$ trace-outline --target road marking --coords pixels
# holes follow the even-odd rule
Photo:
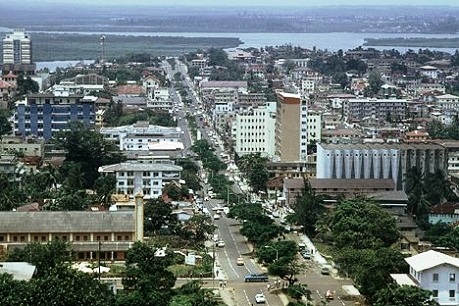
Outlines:
[[[341,303],[343,306],[347,305],[342,301],[340,297],[338,297],[338,299]]]
[[[245,290],[243,290],[245,296],[249,306],[250,305],[251,305],[250,299],[249,298],[247,294],[247,291]]]
[[[323,299],[323,296],[321,295],[319,290],[316,290],[317,293],[320,299]]]
[[[224,252],[226,256],[228,263],[230,267],[233,271],[237,278],[239,278],[239,274],[237,272],[234,268],[231,262],[227,252],[225,248],[224,251]]]

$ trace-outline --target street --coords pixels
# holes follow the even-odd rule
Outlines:
[[[220,281],[226,282],[226,288],[222,288],[226,294],[231,294],[224,300],[230,305],[255,305],[255,294],[264,293],[266,298],[266,305],[279,306],[286,304],[286,297],[281,298],[276,292],[268,290],[268,283],[273,290],[275,278],[270,276],[269,283],[260,282],[245,282],[244,277],[249,274],[257,274],[265,272],[257,264],[252,253],[251,246],[239,232],[240,224],[237,220],[231,219],[222,213],[221,218],[213,221],[217,228],[216,233],[225,243],[224,247],[215,247],[216,263],[216,271],[215,280],[206,280],[203,285],[208,288],[220,287]],[[329,275],[322,275],[320,266],[313,260],[305,260],[300,257],[300,261],[305,265],[304,271],[297,276],[300,283],[306,284],[312,295],[315,305],[319,305],[323,301],[332,306],[353,305],[353,302],[346,302],[339,299],[344,293],[341,286],[353,284],[350,280],[342,280]],[[191,113],[198,108],[198,101],[192,84],[187,76],[186,65],[176,60],[176,70],[172,70],[169,64],[167,71],[172,78],[174,73],[179,71],[185,76],[184,85],[188,87],[188,91],[192,101],[192,105],[183,105],[177,92],[173,91],[173,99],[184,108],[177,109],[178,126],[183,130],[182,139],[185,150],[184,155],[190,149],[192,142],[185,115],[187,109]],[[201,120],[196,120],[202,137],[211,143],[215,142],[209,135],[215,133],[210,123],[207,127]],[[211,199],[203,203],[213,216],[213,208],[224,205],[224,200]],[[286,238],[301,243],[297,232],[285,234]],[[328,290],[334,293],[334,299],[330,301],[325,301],[325,295]],[[235,183],[232,188],[232,192],[239,194],[243,193],[239,185]],[[224,149],[217,145],[215,153],[218,157]],[[244,265],[237,265],[237,257],[243,257]],[[209,185],[204,185],[204,193],[209,189]],[[285,214],[285,210],[281,214]]]

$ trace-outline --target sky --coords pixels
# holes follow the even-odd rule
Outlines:
[[[214,7],[221,6],[292,6],[308,7],[327,6],[355,6],[366,5],[379,6],[394,5],[398,6],[402,5],[413,6],[459,6],[459,0],[453,0],[372,0],[299,0],[234,0],[230,1],[212,0],[100,0],[96,1],[92,0],[80,0],[76,2],[80,4],[95,5],[93,4],[110,6],[119,5],[150,5],[173,6],[179,5],[186,6],[210,6]],[[41,0],[40,3],[64,4],[69,3],[69,0]],[[36,2],[36,0],[25,0],[31,3]]]

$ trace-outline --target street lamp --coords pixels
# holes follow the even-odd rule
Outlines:
[[[277,262],[279,258],[278,249],[270,245],[265,245],[264,248],[271,248],[275,250],[276,254],[276,259],[275,261]]]

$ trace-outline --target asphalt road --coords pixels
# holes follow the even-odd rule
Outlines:
[[[240,225],[238,221],[228,218],[222,213],[221,219],[213,221],[217,228],[216,233],[225,243],[225,247],[215,249],[218,264],[224,272],[227,283],[227,287],[234,289],[234,300],[237,306],[256,305],[254,297],[257,293],[263,292],[267,299],[266,305],[277,306],[283,305],[282,301],[277,295],[272,293],[267,290],[267,283],[245,283],[244,280],[245,275],[253,273],[262,273],[261,268],[257,265],[251,252],[250,246],[239,232]],[[306,284],[312,293],[312,297],[318,306],[321,301],[325,301],[325,293],[330,289],[334,294],[335,300],[328,301],[326,305],[334,306],[353,305],[354,302],[342,301],[340,297],[345,293],[342,290],[342,286],[352,284],[349,280],[336,279],[330,275],[324,275],[320,274],[320,267],[311,260],[305,260],[301,258],[300,260],[305,264],[306,268],[298,277],[300,283]],[[185,148],[188,149],[191,145],[191,141],[186,120],[184,119],[185,105],[178,113],[178,124],[185,132],[182,137]],[[187,77],[184,82],[184,85],[189,87],[189,93],[192,100],[192,104],[189,108],[191,113],[197,111],[199,104],[192,83]],[[215,132],[211,126],[204,126],[202,121],[197,118],[198,127],[201,131],[202,137],[211,143],[214,141],[209,137],[210,131]],[[213,216],[212,208],[224,204],[222,200],[212,199],[204,204]],[[170,69],[171,78],[176,71],[179,71],[185,76],[187,72],[186,65],[177,61],[176,70]],[[219,281],[207,280],[204,284],[205,287],[219,286]],[[287,235],[287,238],[299,242],[299,237],[293,233]],[[234,184],[233,192],[241,194],[243,193],[237,184]],[[238,266],[236,262],[238,257],[242,257],[244,261],[244,266]],[[219,156],[222,151],[221,147],[217,147],[215,153]],[[270,277],[269,284],[274,285],[275,278]],[[208,185],[203,189],[208,191]]]

